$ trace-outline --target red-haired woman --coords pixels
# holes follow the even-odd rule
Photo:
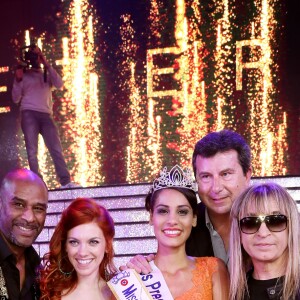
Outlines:
[[[113,246],[113,240],[115,232],[113,220],[106,209],[97,203],[95,200],[86,198],[78,198],[73,201],[63,213],[50,241],[50,252],[44,256],[44,267],[41,271],[40,285],[41,287],[41,299],[45,300],[70,299],[74,300],[79,299],[98,299],[115,299],[111,293],[106,283],[116,271],[115,267],[112,260],[114,255]]]

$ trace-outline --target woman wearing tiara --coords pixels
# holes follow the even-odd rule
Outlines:
[[[176,165],[168,172],[166,167],[161,171],[159,177],[154,180],[153,185],[148,194],[145,201],[145,205],[150,214],[150,223],[153,227],[158,244],[157,252],[152,263],[152,270],[159,269],[163,277],[171,295],[168,299],[182,300],[185,299],[194,300],[199,299],[203,300],[210,299],[228,299],[229,287],[229,279],[227,270],[225,265],[220,259],[213,257],[202,257],[196,258],[187,256],[185,249],[185,245],[191,231],[192,226],[196,226],[197,219],[196,214],[197,210],[196,183],[194,182],[191,170],[182,168]]]

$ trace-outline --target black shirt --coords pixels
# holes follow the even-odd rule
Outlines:
[[[267,280],[257,280],[252,277],[252,271],[250,271],[247,275],[247,280],[250,297],[246,296],[245,296],[244,300],[270,300],[283,300],[282,296],[284,276]],[[293,299],[289,298],[288,300],[300,300],[300,289],[297,294]]]
[[[245,297],[245,299],[256,300],[280,300],[282,295],[283,283],[283,281],[284,277],[275,278],[266,280],[257,280],[252,277],[252,275],[248,275],[248,282],[247,280],[250,297]]]
[[[5,280],[5,284],[10,300],[35,300],[39,299],[39,289],[38,285],[36,281],[36,271],[40,264],[40,258],[37,253],[32,246],[25,249],[25,281],[21,291],[20,290],[20,278],[19,271],[16,266],[16,259],[14,255],[6,243],[1,234],[0,235],[0,266]],[[8,299],[5,297],[0,297],[2,299]],[[1,290],[0,293],[1,296]]]
[[[190,236],[187,241],[186,244],[186,249],[187,255],[195,257],[214,256],[214,253],[210,233],[206,225],[205,218],[205,213],[206,207],[201,201],[198,205],[197,219],[197,223],[196,227],[193,227]]]

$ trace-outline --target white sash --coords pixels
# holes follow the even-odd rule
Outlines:
[[[140,277],[136,272],[136,271],[132,269],[128,269],[121,272],[116,275],[109,281],[107,283],[117,300],[148,300],[152,298],[143,284]]]
[[[168,288],[163,276],[161,272],[152,261],[150,264],[153,270],[150,274],[144,275],[140,275],[136,273],[133,269],[126,270],[119,273],[111,279],[108,283],[108,285],[117,299],[118,300],[147,300],[151,299],[168,300],[174,300]]]

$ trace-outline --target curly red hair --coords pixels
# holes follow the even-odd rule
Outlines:
[[[67,293],[73,290],[77,284],[77,277],[76,272],[71,272],[69,277],[63,274],[61,270],[66,273],[72,271],[73,267],[69,261],[65,248],[68,231],[79,225],[92,222],[96,222],[103,232],[106,240],[107,249],[103,259],[99,267],[99,275],[105,280],[113,276],[117,270],[113,263],[114,250],[113,249],[113,240],[115,233],[114,224],[113,220],[107,210],[102,206],[98,204],[95,200],[87,198],[76,198],[63,212],[61,218],[56,228],[50,241],[50,251],[43,257],[44,266],[41,271],[40,278],[41,300],[56,300],[61,299],[63,290]]]

